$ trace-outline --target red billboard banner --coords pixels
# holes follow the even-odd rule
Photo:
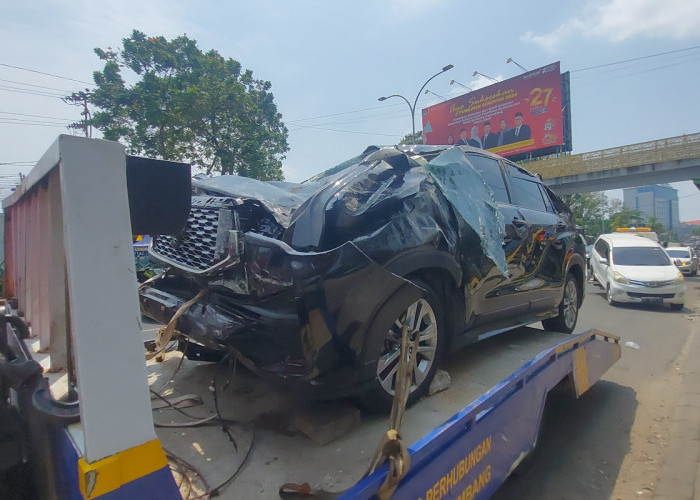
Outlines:
[[[559,61],[429,107],[422,110],[424,142],[428,144],[464,144],[482,148],[506,156],[523,153],[565,144],[563,127],[562,88]]]

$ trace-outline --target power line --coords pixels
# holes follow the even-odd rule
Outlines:
[[[296,120],[286,120],[286,123],[292,126],[302,126],[298,121],[308,121],[337,116],[359,113],[381,109],[387,110],[390,108],[399,108],[405,105],[401,103],[394,104],[360,109],[359,110],[343,112],[304,118]],[[392,111],[388,112],[362,116],[355,120],[344,122],[334,122],[318,124],[319,125],[336,124],[355,123],[363,121],[367,118],[376,117],[398,118],[397,111]],[[429,98],[422,98],[418,101],[421,105],[426,101],[432,100]]]
[[[7,121],[0,120],[0,125],[19,125],[36,126],[59,127],[64,127],[63,125],[55,123],[41,122],[21,123],[17,122]]]
[[[296,125],[298,128],[289,131],[294,132],[306,128],[321,130],[336,132],[356,134],[364,135],[381,136],[394,137],[398,134],[393,134],[375,133],[354,131],[333,129],[329,128],[319,127],[311,125]]]
[[[383,109],[391,107],[396,107],[399,105],[385,105],[381,106],[378,106],[351,111],[343,112],[336,113],[304,118],[293,120],[287,120],[287,123],[295,123],[301,121],[305,121],[331,117],[350,114],[358,113],[367,111],[371,111],[379,109]]]
[[[54,74],[40,71],[28,68],[21,67],[7,64],[3,63],[0,63],[0,66],[2,66],[20,70],[35,73],[44,75],[75,82],[90,85],[94,85],[94,82],[87,82],[75,79]]]
[[[615,62],[602,64],[569,71],[572,73],[582,72],[594,69],[602,68],[657,57],[698,49],[700,45],[681,49],[633,58]],[[308,121],[363,112],[402,106],[401,102],[394,105],[369,107],[356,110],[342,112],[290,120],[286,120],[287,124],[302,126],[297,122],[304,121]],[[667,66],[657,68],[660,69],[665,69]],[[370,115],[373,116],[385,116],[383,115]],[[621,70],[625,70],[623,67]],[[421,99],[423,102],[425,99]]]
[[[370,121],[375,122],[374,118],[379,117],[383,117],[387,119],[405,119],[407,112],[395,112],[390,114],[386,113],[362,116],[355,119],[323,122],[319,123],[315,123],[314,126],[321,127],[326,126],[343,125],[359,123]],[[303,124],[296,123],[296,124],[291,125],[292,127],[296,126],[303,127]]]
[[[695,46],[666,52],[644,56],[639,57],[610,63],[602,64],[580,69],[569,71],[572,73],[586,71],[614,65],[622,64],[635,61],[657,57],[670,54],[692,50],[700,48],[700,44],[699,46]]]
[[[54,93],[44,92],[38,90],[15,88],[17,87],[11,87],[0,85],[0,90],[17,93],[48,97],[59,98],[59,99],[65,96],[63,95]]]
[[[638,71],[622,74],[617,75],[606,78],[601,79],[599,78],[593,81],[582,82],[578,82],[577,85],[583,85],[600,84],[612,81],[623,78],[631,77],[650,72],[662,70],[678,66],[687,64],[687,62],[685,61],[675,63],[662,66],[658,66]]]
[[[658,64],[671,63],[677,60],[677,64],[689,64],[696,60],[700,57],[700,52],[694,53],[683,53],[657,61],[648,61],[650,60],[639,61],[620,67],[610,67],[604,68],[597,72],[592,72],[573,75],[572,80],[578,80],[595,78],[599,78],[601,74],[605,75],[629,71],[639,69],[652,69],[659,68]],[[652,66],[648,66],[651,62]]]
[[[16,84],[40,88],[44,89],[60,91],[60,92],[69,94],[73,91],[62,89],[60,89],[38,85],[15,81],[13,80],[0,79],[1,82],[4,82]]]
[[[44,118],[58,120],[74,121],[75,120],[69,118],[55,117],[41,115],[27,114],[23,113],[11,112],[0,111],[0,114],[6,114],[13,115],[30,117],[35,118]]]
[[[33,123],[39,123],[49,125],[62,126],[66,126],[70,125],[75,122],[70,121],[66,121],[62,123],[60,122],[54,122],[50,121],[21,118],[4,117],[0,117],[0,121],[4,123],[14,123],[18,124]]]

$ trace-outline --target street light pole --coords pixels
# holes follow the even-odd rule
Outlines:
[[[403,99],[407,104],[409,108],[412,118],[412,127],[413,125],[412,136],[414,139],[415,135],[415,127],[413,121],[414,110],[411,104],[408,100],[407,98],[402,95],[396,94],[378,98],[378,101],[383,101],[393,97],[397,97]]]
[[[443,67],[441,71],[430,77],[422,86],[418,92],[414,101],[413,105],[409,102],[407,98],[402,95],[396,94],[391,95],[378,98],[378,101],[383,101],[388,99],[392,97],[398,97],[404,100],[408,105],[411,113],[412,131],[412,141],[415,145],[415,111],[417,104],[417,102],[423,90],[430,81],[441,74],[455,67],[451,64],[448,65]]]

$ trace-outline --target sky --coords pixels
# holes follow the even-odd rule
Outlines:
[[[397,98],[378,103],[377,97],[402,93],[412,102],[424,81],[450,63],[454,68],[432,80],[426,89],[448,99],[465,91],[451,79],[476,89],[491,83],[474,70],[500,81],[522,73],[508,57],[530,70],[560,60],[562,71],[570,71],[573,154],[700,132],[700,101],[697,90],[700,79],[700,2],[684,0],[576,0],[513,2],[469,2],[454,0],[355,0],[351,1],[269,0],[265,3],[234,1],[185,2],[177,0],[98,2],[85,0],[20,2],[0,0],[0,153],[0,190],[13,183],[19,171],[26,173],[60,134],[69,132],[65,124],[80,120],[80,108],[63,103],[59,97],[92,86],[92,72],[103,68],[93,48],[118,48],[134,29],[169,39],[184,34],[197,41],[200,50],[216,49],[222,56],[237,60],[257,78],[271,81],[276,104],[289,130],[289,151],[283,161],[283,171],[288,181],[300,181],[362,152],[369,145],[396,144],[412,128],[407,104]],[[679,190],[680,220],[700,220],[700,192],[689,181],[672,185]],[[419,109],[442,101],[433,94],[420,94]],[[416,113],[416,127],[420,129],[420,115]],[[608,194],[620,198],[620,190]]]

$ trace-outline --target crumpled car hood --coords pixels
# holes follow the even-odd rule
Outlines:
[[[479,238],[485,255],[494,262],[503,274],[508,275],[502,243],[504,235],[504,221],[496,206],[494,195],[477,170],[472,167],[466,154],[456,146],[448,149],[422,146],[369,148],[369,153],[349,160],[303,183],[264,181],[231,175],[194,180],[192,184],[197,189],[213,194],[230,196],[244,201],[253,200],[261,204],[286,231],[282,240],[298,251],[321,251],[335,248],[347,241],[366,238],[368,232],[375,232],[397,220],[390,218],[382,221],[382,214],[390,214],[401,201],[426,190],[426,183],[434,185],[453,207],[460,220],[459,234],[470,228]],[[413,231],[431,233],[436,227],[416,227]],[[427,152],[435,155],[430,161],[417,154]],[[361,227],[353,227],[357,220],[362,220]]]

